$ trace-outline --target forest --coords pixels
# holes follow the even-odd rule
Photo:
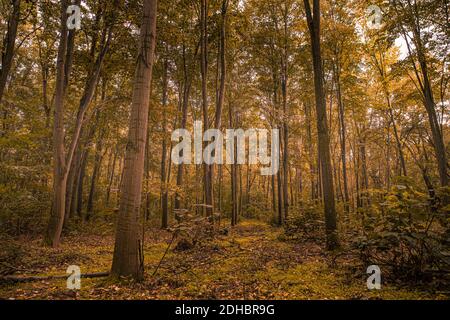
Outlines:
[[[216,299],[275,300],[331,299],[336,300],[448,300],[450,296],[450,2],[444,0],[0,0],[0,299],[65,299],[208,300]]]

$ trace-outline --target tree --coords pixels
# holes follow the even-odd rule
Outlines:
[[[73,52],[73,30],[69,34],[67,26],[67,2],[63,1],[61,5],[62,7],[61,17],[60,42],[58,51],[56,84],[55,93],[55,109],[53,139],[54,147],[54,192],[53,207],[48,224],[47,233],[44,241],[48,244],[57,247],[59,246],[62,229],[64,222],[66,206],[67,184],[70,170],[79,141],[86,112],[93,98],[97,86],[102,65],[109,48],[115,19],[115,13],[111,22],[106,23],[102,35],[101,48],[96,58],[89,71],[82,96],[80,100],[75,125],[67,155],[65,149],[64,110],[64,101],[66,88],[68,84]],[[115,0],[115,5],[119,0]],[[93,46],[95,49],[95,41]]]
[[[309,0],[304,0],[305,9],[311,41],[311,49],[313,61],[316,110],[320,165],[322,177],[322,184],[324,204],[325,218],[327,241],[327,248],[331,250],[338,246],[337,227],[335,204],[334,196],[333,177],[330,155],[330,147],[327,120],[325,96],[323,85],[323,77],[322,62],[320,44],[320,4],[319,0],[313,0],[313,5],[312,12]]]
[[[201,14],[200,18],[201,32],[201,64],[202,98],[203,126],[203,130],[206,131],[209,129],[208,104],[208,92],[207,88],[208,66],[208,27],[207,29],[208,21],[208,0],[201,0],[201,9],[200,7]],[[204,163],[203,168],[204,193],[205,197],[206,212],[209,217],[213,212],[213,200],[212,177],[212,172],[211,165]]]
[[[64,145],[64,91],[65,67],[67,48],[67,26],[66,21],[68,16],[66,12],[67,6],[67,0],[61,0],[60,38],[56,69],[56,78],[55,97],[54,114],[53,137],[53,158],[54,163],[53,170],[53,205],[50,219],[46,235],[45,242],[55,247],[59,246],[60,240],[60,236],[62,231],[65,208],[65,200],[67,180]]]
[[[140,214],[141,196],[148,121],[150,87],[152,78],[152,72],[156,42],[156,26],[157,0],[144,0],[142,24],[140,30],[140,43],[134,79],[130,121],[125,158],[118,219],[116,232],[114,253],[111,272],[113,276],[130,276],[137,280],[143,279],[144,260],[140,224]]]
[[[434,149],[438,165],[440,181],[441,186],[448,186],[449,182],[449,178],[447,172],[448,165],[444,141],[436,113],[436,107],[427,59],[426,52],[426,47],[423,40],[426,27],[429,27],[426,19],[422,19],[423,15],[427,15],[425,6],[434,7],[434,1],[425,1],[431,3],[419,3],[415,0],[408,0],[404,1],[398,0],[393,0],[392,3],[398,28],[406,43],[410,59],[413,65],[414,72],[427,114],[433,141]],[[414,43],[415,51],[414,53],[410,42]],[[419,67],[416,66],[416,60]],[[434,19],[429,20],[434,22]]]
[[[0,76],[0,102],[1,104],[4,92],[13,60],[15,48],[15,44],[20,14],[20,6],[21,0],[11,0],[12,10],[9,17],[8,22],[7,32],[6,36],[3,41],[3,48],[1,53]]]

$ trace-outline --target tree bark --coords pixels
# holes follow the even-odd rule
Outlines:
[[[86,213],[86,221],[89,221],[93,214],[94,208],[94,203],[95,189],[98,178],[100,174],[102,159],[103,161],[104,154],[102,154],[103,144],[103,133],[102,133],[96,146],[94,162],[94,166],[91,179],[90,190],[89,192]]]
[[[318,139],[319,147],[320,163],[322,179],[322,186],[324,205],[327,242],[327,248],[332,250],[338,247],[337,223],[336,216],[332,169],[331,167],[330,150],[328,128],[327,124],[326,105],[323,84],[323,75],[320,42],[320,0],[313,0],[313,13],[311,10],[309,0],[304,0],[308,26],[311,38],[311,48],[313,60],[314,72],[314,79],[317,121]]]
[[[338,106],[339,122],[339,129],[340,133],[339,135],[342,167],[343,192],[344,200],[344,207],[346,212],[349,213],[350,206],[349,202],[350,200],[349,196],[348,183],[347,171],[346,150],[346,131],[345,116],[344,105],[342,99],[341,85],[340,76],[340,67],[336,65],[335,69],[335,73],[334,77],[336,82],[336,90]]]
[[[416,67],[414,59],[411,59],[413,63],[415,74],[419,84],[423,98],[424,105],[427,112],[430,127],[432,135],[433,143],[439,171],[440,183],[442,187],[449,186],[449,178],[447,174],[447,159],[444,140],[437,117],[434,98],[429,75],[425,52],[425,47],[422,40],[421,29],[419,21],[419,14],[416,1],[412,4],[410,0],[406,1],[408,6],[407,20],[411,26],[412,37],[416,50],[417,59],[420,67],[421,78]],[[408,39],[407,32],[402,24],[401,29],[407,46],[410,57],[412,58],[412,53]],[[394,0],[394,7],[398,15],[397,2]]]
[[[186,62],[186,49],[183,43],[183,71],[184,79],[182,108],[181,123],[180,125],[181,129],[186,129],[187,121],[187,115],[189,102],[190,92],[192,81],[192,70],[188,71],[188,68]],[[178,165],[177,172],[176,184],[179,189],[183,183],[183,176],[184,168],[183,163]],[[177,191],[175,194],[174,209],[181,209],[181,201],[180,196]],[[197,57],[198,45],[195,53],[193,61]]]
[[[161,166],[161,196],[162,212],[162,216],[161,227],[164,229],[168,227],[168,206],[167,173],[166,165],[167,157],[167,137],[166,139],[167,131],[167,103],[168,73],[168,63],[167,58],[163,61],[164,67],[163,75],[162,94],[163,121],[163,132]]]
[[[60,41],[58,51],[56,70],[56,79],[53,134],[53,190],[53,205],[46,235],[44,240],[46,244],[50,245],[55,248],[59,246],[65,213],[65,201],[67,181],[67,171],[65,158],[64,141],[64,91],[65,69],[65,63],[67,47],[67,24],[66,26],[67,15],[66,11],[67,5],[67,0],[62,0],[61,5],[61,16]]]
[[[152,75],[156,35],[157,0],[144,0],[143,11],[143,18],[140,33],[140,44],[134,82],[130,121],[124,167],[124,173],[121,191],[121,195],[113,259],[111,272],[113,276],[130,276],[137,280],[142,280],[144,268],[143,245],[140,238],[141,229],[139,219],[140,213],[141,195],[146,144],[146,138],[148,123],[149,99]]]
[[[106,205],[108,208],[109,204],[110,196],[113,180],[114,182],[114,179],[116,167],[117,158],[118,154],[118,150],[116,149],[115,149],[113,157],[112,167],[111,170],[110,175],[108,178],[108,185],[106,195]]]
[[[46,243],[55,247],[59,245],[65,214],[67,182],[69,172],[79,141],[85,113],[94,95],[95,89],[97,86],[100,72],[103,61],[108,50],[112,34],[113,23],[105,28],[102,35],[102,48],[89,74],[79,106],[75,126],[70,145],[66,155],[64,144],[64,102],[65,90],[68,80],[67,67],[67,63],[71,63],[70,58],[73,46],[68,46],[69,37],[66,23],[68,15],[66,11],[67,7],[67,0],[63,0],[61,6],[61,32],[57,63],[57,73],[55,93],[54,128],[53,138],[54,146],[54,191],[53,208],[49,222],[45,239]]]
[[[16,40],[20,14],[20,6],[21,0],[11,0],[12,6],[12,11],[10,15],[8,20],[7,31],[6,36],[3,42],[3,49],[1,53],[0,78],[0,104],[1,104],[5,88],[7,83],[8,77],[12,64],[14,55],[15,45],[15,40]]]
[[[281,85],[283,104],[283,143],[284,141],[283,150],[283,193],[284,215],[285,220],[288,216],[289,206],[288,188],[289,170],[289,127],[288,125],[289,113],[287,97],[288,71],[288,63],[289,59],[288,52],[288,17],[288,7],[285,1],[284,6],[284,42],[282,64],[282,78]]]
[[[203,130],[206,131],[209,129],[208,104],[207,78],[208,70],[208,41],[207,27],[208,5],[208,0],[201,0],[201,20],[200,18],[201,26],[201,82],[202,100],[203,122]],[[203,171],[204,191],[206,207],[206,212],[207,216],[211,216],[213,212],[213,204],[212,179],[211,172],[212,174],[211,166],[203,162]]]

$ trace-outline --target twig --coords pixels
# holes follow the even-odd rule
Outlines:
[[[158,264],[155,270],[152,275],[152,277],[155,276],[163,261],[169,250],[177,235],[177,231],[176,233],[175,231],[170,242],[166,249],[164,254]]]

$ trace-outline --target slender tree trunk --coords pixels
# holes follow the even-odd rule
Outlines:
[[[86,213],[86,221],[89,221],[92,215],[93,215],[95,191],[96,183],[100,174],[102,159],[103,161],[104,154],[102,154],[103,142],[103,133],[102,133],[98,142],[96,145],[95,155],[94,162],[94,166],[91,179],[90,190],[89,192]]]
[[[188,71],[186,60],[186,49],[183,43],[183,71],[184,77],[183,96],[181,122],[181,129],[186,129],[187,121],[187,116],[189,101],[190,92],[192,81],[192,76]],[[183,183],[183,176],[184,168],[183,163],[178,165],[177,172],[176,184],[179,189]],[[180,196],[177,191],[175,194],[175,198],[174,209],[181,209],[181,201]],[[195,52],[194,61],[197,54]]]
[[[12,11],[8,19],[7,32],[3,42],[3,48],[1,53],[0,84],[0,104],[1,104],[4,92],[7,82],[9,73],[12,66],[13,60],[14,55],[15,43],[19,21],[20,13],[20,6],[21,0],[11,0],[12,6]]]
[[[114,152],[112,166],[111,170],[110,175],[108,178],[108,185],[106,195],[106,205],[108,208],[109,204],[110,196],[112,185],[112,184],[114,180],[116,165],[117,158],[118,152],[117,147]]]
[[[333,178],[330,155],[330,147],[326,111],[326,107],[323,84],[323,75],[320,42],[320,9],[319,0],[313,0],[313,11],[312,13],[309,0],[304,0],[305,8],[307,17],[308,27],[310,32],[312,53],[314,69],[314,79],[318,136],[321,172],[322,178],[322,184],[325,214],[325,220],[327,240],[327,249],[334,249],[338,246],[337,225],[334,195]]]
[[[67,7],[67,0],[62,0],[61,5],[61,17],[60,22],[61,26],[60,33],[60,41],[58,51],[56,70],[56,81],[54,114],[53,137],[53,155],[54,159],[53,172],[53,206],[44,242],[53,247],[58,247],[60,243],[60,237],[62,230],[65,213],[65,201],[67,181],[67,172],[64,147],[64,94],[65,62],[67,47],[67,27],[66,23],[67,17],[66,9]]]
[[[218,170],[218,180],[219,178],[218,187],[218,197],[217,207],[219,214],[222,210],[222,197],[223,191],[222,193],[223,179],[223,165],[219,165]]]
[[[272,210],[275,215],[277,211],[276,197],[275,182],[275,175],[271,175],[271,181],[270,179],[271,184],[272,202]]]
[[[311,121],[312,123],[311,107],[309,103],[305,103],[304,106],[306,122],[306,144],[309,161],[309,171],[311,195],[311,200],[315,200],[317,197],[316,191],[315,184],[316,169],[314,163],[313,145],[312,138],[312,134]]]
[[[283,170],[283,193],[284,215],[285,220],[288,216],[289,206],[289,193],[288,189],[289,169],[289,127],[288,125],[289,113],[287,97],[288,73],[288,44],[288,7],[286,1],[284,4],[284,45],[283,49],[282,70],[281,88],[282,92],[283,106]]]
[[[166,137],[167,133],[167,103],[168,73],[168,62],[165,58],[164,65],[162,91],[163,122],[163,136],[162,147],[161,170],[161,192],[162,214],[162,220],[161,225],[164,229],[168,227],[168,204],[167,175],[166,163],[167,159],[167,141]]]
[[[72,195],[74,192],[74,188],[76,188],[76,183],[78,179],[77,178],[79,174],[81,152],[78,149],[76,152],[70,168],[67,182],[66,199],[65,211],[64,226],[65,228],[69,220],[71,212],[72,214],[71,210],[73,198]]]
[[[416,24],[413,31],[417,52],[417,54],[421,71],[423,80],[422,89],[424,97],[424,102],[426,110],[428,114],[430,127],[431,129],[438,166],[441,186],[445,187],[449,185],[449,181],[447,173],[447,163],[445,146],[444,141],[437,118],[433,93],[428,72],[428,68],[425,55],[420,32],[420,28],[418,24]]]
[[[140,238],[141,229],[139,219],[140,213],[141,195],[146,143],[146,137],[148,124],[149,98],[151,84],[156,35],[157,0],[144,0],[143,11],[143,17],[140,34],[140,43],[138,59],[135,73],[128,140],[125,158],[124,171],[114,252],[111,272],[113,276],[130,276],[137,280],[142,280],[144,266],[143,245]]]
[[[86,173],[86,169],[88,161],[89,153],[89,149],[85,149],[83,157],[82,155],[82,160],[80,169],[79,174],[77,189],[76,207],[76,211],[78,216],[82,221],[85,218],[83,214],[83,196],[84,184],[84,180]]]
[[[64,221],[65,225],[71,217],[73,217],[77,209],[77,205],[78,189],[80,178],[80,174],[82,163],[82,154],[81,152],[78,160],[77,158],[77,165],[74,172],[74,178],[72,188],[70,195],[71,198],[70,203],[70,207],[66,207],[66,210],[69,210],[69,214],[65,214],[70,218]]]
[[[402,146],[398,132],[393,113],[390,103],[389,99],[388,102],[388,107],[389,117],[392,124],[394,135],[396,142],[397,150],[399,157],[401,168],[401,173],[405,176],[407,176],[406,162],[405,163],[404,153],[402,147]]]
[[[239,203],[238,214],[241,215],[242,215],[243,201],[243,192],[242,173],[242,166],[244,165],[237,165],[239,178],[239,185],[238,189],[239,195],[238,199]]]
[[[342,168],[343,192],[344,200],[344,207],[346,212],[348,213],[350,208],[349,201],[350,201],[349,197],[348,182],[347,171],[346,148],[346,131],[345,114],[344,107],[342,99],[341,85],[340,80],[340,71],[339,67],[336,67],[335,77],[336,83],[337,100],[338,104],[339,123],[339,127],[340,135],[339,133],[340,143],[341,158]]]
[[[222,112],[224,103],[225,93],[225,88],[227,71],[226,66],[226,60],[225,56],[226,52],[226,20],[227,16],[228,0],[223,0],[222,4],[221,13],[222,18],[219,38],[220,42],[219,48],[220,72],[220,84],[217,97],[216,109],[215,111],[214,128],[215,128],[220,130],[221,124]],[[210,187],[212,190],[213,186],[214,170],[214,165],[210,165],[209,170]],[[211,189],[211,196],[213,199],[213,193]],[[212,204],[214,201],[212,198]]]
[[[108,50],[112,34],[113,23],[105,28],[102,35],[102,48],[88,76],[82,98],[81,98],[77,115],[75,127],[70,145],[66,155],[64,144],[64,98],[70,70],[67,70],[68,64],[71,64],[70,57],[74,48],[68,45],[67,14],[66,10],[67,6],[67,0],[63,0],[61,7],[61,34],[58,52],[56,86],[55,92],[54,129],[53,137],[54,147],[54,190],[53,209],[49,222],[45,242],[55,247],[59,245],[65,214],[67,180],[72,161],[79,142],[85,113],[94,95],[95,89],[97,86],[100,72],[103,61]],[[64,193],[60,190],[64,189]]]
[[[209,128],[208,105],[208,93],[207,89],[208,69],[208,38],[207,27],[208,5],[208,0],[201,0],[201,70],[202,94],[203,125],[204,131],[207,131]],[[203,170],[204,190],[206,206],[206,212],[208,216],[211,216],[213,212],[213,204],[212,179],[211,172],[212,174],[211,166],[203,162]]]
[[[283,193],[282,174],[280,169],[277,173],[277,190],[278,202],[277,200],[278,206],[278,225],[280,225],[280,227],[283,223],[283,211],[284,213],[283,206]]]
[[[412,38],[415,46],[417,58],[420,68],[421,78],[420,76],[415,63],[409,41],[409,35],[402,24],[401,28],[414,69],[417,80],[418,81],[423,98],[424,105],[428,115],[429,123],[432,135],[434,149],[437,161],[441,186],[445,187],[449,185],[449,178],[447,172],[448,165],[444,140],[437,117],[435,103],[426,59],[425,46],[423,46],[420,22],[419,13],[416,1],[412,2],[408,0],[407,3],[408,11],[407,13],[412,33]],[[394,8],[398,14],[397,1],[393,2]]]
[[[234,226],[237,224],[238,211],[237,196],[237,173],[236,166],[238,166],[234,163],[236,162],[237,148],[236,143],[234,143],[234,149],[232,162],[231,167],[231,196],[232,204],[231,221],[231,225]],[[230,101],[229,104],[229,122],[230,128],[234,128],[233,120],[234,110],[233,105]]]

